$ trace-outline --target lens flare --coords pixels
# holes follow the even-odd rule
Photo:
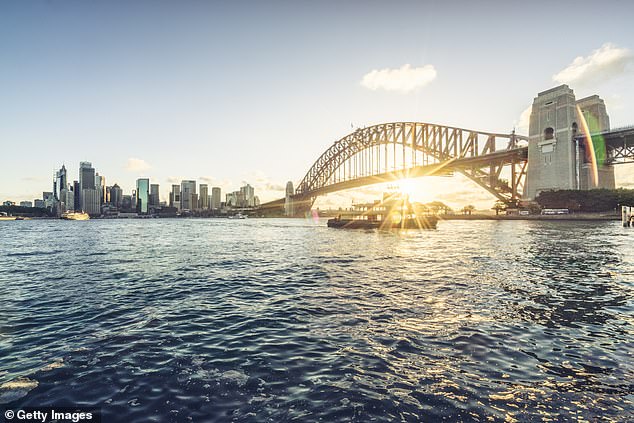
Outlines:
[[[588,124],[578,104],[576,107],[579,118],[581,122],[581,128],[584,134],[586,141],[586,154],[589,160],[591,168],[592,174],[593,186],[596,187],[598,186],[598,166],[596,154],[593,141]]]

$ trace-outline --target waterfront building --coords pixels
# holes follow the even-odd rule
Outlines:
[[[142,214],[148,214],[149,208],[149,196],[150,184],[148,178],[141,178],[137,179],[136,192],[136,207],[137,213]]]
[[[176,210],[180,210],[181,206],[181,202],[180,185],[173,184],[172,187],[170,194],[169,203],[169,207],[172,207],[178,209]]]
[[[7,201],[4,201],[2,205],[5,206],[15,206],[16,203],[15,202],[10,200],[5,200]]]
[[[136,210],[137,206],[137,201],[136,190],[134,190],[132,191],[131,200],[131,208],[132,210]]]
[[[106,193],[106,181],[105,177],[96,172],[95,179],[95,187],[98,192],[99,200],[101,205],[105,204],[108,201]]]
[[[196,192],[196,181],[190,180],[183,180],[181,183],[181,191],[180,189],[181,197],[181,209],[186,210],[191,210],[196,209],[197,203],[192,203],[192,199]]]
[[[221,188],[219,187],[212,187],[212,189],[211,200],[210,205],[212,209],[216,210],[221,208]]]
[[[37,208],[45,208],[45,205],[44,200],[40,199],[35,199],[34,202],[34,207]]]
[[[240,207],[254,207],[254,188],[248,184],[246,184],[246,185],[240,188],[240,193],[242,201],[240,205]]]
[[[42,198],[43,198],[45,205],[46,208],[52,211],[55,205],[55,200],[53,192],[43,192]]]
[[[206,184],[200,184],[200,195],[199,208],[204,210],[209,209],[209,202],[208,185]]]
[[[121,204],[121,208],[122,210],[126,210],[128,211],[133,209],[132,202],[132,196],[130,195],[122,195]]]
[[[88,214],[92,216],[101,215],[101,210],[99,196],[99,192],[94,188],[86,188],[81,190],[81,210]]]
[[[20,207],[27,207],[31,208],[33,204],[31,201],[22,201],[18,204],[20,204]]]
[[[73,181],[72,192],[73,190],[73,198],[74,210],[79,211],[81,205],[80,196],[80,185],[78,181]]]
[[[159,184],[151,184],[150,187],[150,206],[156,208],[158,208],[160,205],[159,188]]]
[[[61,191],[67,187],[67,171],[64,164],[56,173],[54,184],[54,190],[53,192],[56,199],[61,199]]]
[[[90,162],[80,162],[79,175],[79,203],[83,208],[84,202],[82,198],[83,190],[88,189],[95,189],[95,170]]]
[[[116,209],[121,208],[123,193],[122,189],[119,187],[117,183],[115,183],[110,189],[110,202]]]
[[[68,185],[61,189],[59,197],[58,208],[58,213],[60,214],[70,210],[74,210],[75,205],[74,200],[74,193],[72,190],[72,185]]]

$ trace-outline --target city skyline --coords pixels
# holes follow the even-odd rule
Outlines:
[[[3,74],[0,85],[5,100],[0,106],[0,142],[6,147],[0,162],[8,175],[0,181],[0,199],[33,200],[49,187],[63,150],[66,164],[98,158],[102,173],[129,193],[137,179],[146,177],[164,186],[192,178],[229,192],[249,180],[265,201],[283,197],[287,180],[297,184],[317,157],[330,145],[356,128],[389,121],[422,121],[486,131],[526,133],[527,112],[536,93],[567,82],[579,98],[595,93],[605,99],[612,128],[633,123],[629,112],[634,108],[633,31],[626,20],[634,10],[631,4],[614,1],[597,6],[590,3],[535,3],[401,2],[408,13],[391,20],[393,5],[358,3],[251,3],[249,9],[233,4],[150,2],[107,2],[76,3],[36,2],[0,4],[0,46],[6,53],[0,59]],[[468,181],[458,178],[419,178],[417,191],[451,204],[491,204],[495,199]],[[616,168],[617,186],[634,187],[632,166],[621,165]],[[564,20],[597,25],[578,32],[547,17],[566,16]],[[345,194],[349,196],[376,195],[378,187]],[[346,196],[334,194],[319,201],[335,201]],[[161,190],[161,201],[167,200],[167,191]],[[453,15],[457,6],[465,13]]]

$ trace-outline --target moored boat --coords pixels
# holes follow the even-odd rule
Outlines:
[[[66,212],[61,215],[61,218],[67,220],[89,220],[90,218],[88,214],[89,213],[73,211],[68,211],[70,212]]]
[[[402,194],[393,194],[385,193],[382,201],[376,201],[372,203],[354,204],[352,210],[345,212],[335,218],[327,220],[327,226],[332,228],[349,229],[381,229],[385,230],[398,229],[435,229],[438,221],[437,217],[426,212],[415,205],[410,203],[407,196]]]

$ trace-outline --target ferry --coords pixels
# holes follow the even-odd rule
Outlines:
[[[25,220],[25,218],[21,216],[10,216],[5,212],[0,212],[0,221],[19,220]]]
[[[89,220],[90,218],[88,213],[82,212],[73,211],[69,211],[62,214],[61,218],[65,220]]]
[[[385,193],[382,201],[375,201],[372,203],[354,204],[351,211],[345,212],[334,218],[327,221],[327,226],[331,228],[350,229],[382,229],[386,230],[395,229],[436,229],[438,218],[421,210],[417,212],[417,206],[410,203],[407,195]]]

